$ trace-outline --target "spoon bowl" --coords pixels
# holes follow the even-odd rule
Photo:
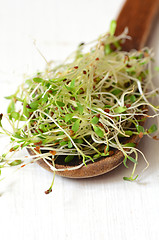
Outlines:
[[[129,36],[131,36],[132,40],[126,40],[122,46],[122,50],[129,51],[132,49],[136,49],[138,50],[144,47],[149,35],[151,28],[153,22],[158,12],[159,0],[152,0],[154,1],[146,0],[144,2],[140,0],[127,0],[123,6],[117,19],[117,28],[115,34],[117,35],[121,34],[126,26],[129,31]],[[117,167],[122,163],[124,156],[122,152],[117,149],[112,156],[104,157],[94,162],[87,163],[87,166],[83,165],[80,169],[71,170],[72,166],[66,165],[55,164],[56,170],[57,168],[56,174],[64,177],[71,178],[87,178],[96,176],[101,175],[110,171]],[[137,146],[140,139],[138,135],[132,135],[127,143],[133,143]],[[52,171],[50,167],[45,163],[43,159],[36,161],[39,165],[49,171]],[[32,149],[27,148],[30,155],[35,155]]]
[[[56,174],[64,177],[71,178],[88,178],[101,175],[106,173],[112,170],[117,167],[122,163],[124,155],[123,154],[121,151],[117,150],[114,155],[104,158],[98,159],[98,161],[94,162],[95,163],[90,162],[78,169],[74,170],[70,170],[68,169],[74,167],[72,166],[70,167],[65,165],[55,164],[56,169],[58,169],[58,171],[56,171]],[[52,172],[51,168],[41,159],[42,160],[38,160],[37,162],[39,165],[47,170]],[[129,143],[134,143],[137,145],[140,139],[138,136],[139,135],[133,135],[129,141]],[[28,151],[30,154],[31,155],[35,155],[35,154],[32,149],[28,149]],[[65,171],[60,171],[60,169],[65,169]],[[51,160],[50,163],[51,165]]]

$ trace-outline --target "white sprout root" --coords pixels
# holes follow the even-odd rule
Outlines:
[[[110,29],[111,34],[105,34],[99,37],[96,41],[92,42],[89,51],[86,51],[90,44],[80,44],[75,52],[60,65],[52,68],[49,63],[45,71],[39,72],[34,76],[24,82],[13,95],[9,96],[10,102],[7,117],[13,131],[11,132],[4,128],[2,124],[4,118],[3,114],[0,114],[0,126],[3,132],[9,136],[11,140],[11,148],[7,153],[2,155],[1,160],[4,166],[14,166],[20,164],[24,165],[24,158],[18,161],[11,154],[25,147],[32,149],[36,154],[30,161],[33,162],[43,159],[46,164],[54,171],[60,171],[55,167],[60,155],[65,156],[63,164],[68,165],[73,162],[75,158],[80,160],[76,166],[70,166],[68,170],[78,169],[89,162],[105,156],[110,156],[114,150],[121,150],[125,156],[124,165],[128,159],[134,162],[134,168],[131,176],[128,180],[132,180],[138,159],[138,151],[133,144],[126,144],[126,141],[134,134],[139,135],[140,139],[144,134],[149,136],[157,130],[157,126],[154,124],[148,129],[144,129],[141,124],[147,118],[159,117],[159,106],[155,106],[150,103],[151,97],[158,94],[158,89],[152,88],[152,81],[151,62],[153,54],[151,49],[146,48],[136,51],[125,52],[121,50],[120,43],[129,36],[124,31],[118,38],[111,33],[115,30]],[[154,110],[154,115],[148,117],[147,112],[148,107]],[[135,158],[129,157],[131,152],[135,152]],[[129,152],[125,152],[126,147],[129,147]],[[148,166],[147,161],[143,154],[140,152],[144,158]]]

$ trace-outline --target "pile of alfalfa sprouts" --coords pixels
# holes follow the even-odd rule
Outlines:
[[[134,163],[132,174],[127,180],[134,180],[134,173],[138,160],[138,153],[141,153],[147,163],[147,161],[143,153],[137,149],[135,143],[126,143],[133,134],[137,135],[141,138],[157,131],[157,127],[154,123],[149,129],[144,129],[143,124],[147,118],[153,118],[159,115],[159,106],[152,105],[149,101],[153,96],[158,94],[156,89],[154,89],[152,81],[151,63],[153,58],[152,50],[148,48],[144,48],[138,51],[134,50],[127,52],[121,50],[121,45],[124,40],[128,38],[126,30],[119,36],[114,36],[116,24],[113,20],[110,26],[110,32],[101,36],[90,44],[80,44],[75,52],[61,64],[55,67],[48,66],[44,72],[40,72],[28,79],[18,87],[16,93],[8,97],[10,103],[8,107],[7,114],[0,114],[0,124],[2,132],[10,137],[11,145],[10,150],[1,156],[1,168],[9,165],[12,166],[20,165],[19,168],[25,166],[25,158],[21,160],[17,160],[13,158],[13,154],[25,147],[35,152],[35,156],[30,157],[32,162],[42,159],[49,165],[54,172],[59,171],[56,168],[56,163],[61,155],[63,156],[63,165],[71,165],[68,170],[77,169],[88,163],[114,154],[116,150],[122,151],[124,158],[123,162],[126,167],[128,159]],[[6,118],[12,128],[12,132],[5,129],[2,123]],[[153,116],[148,116],[148,106],[153,110]],[[80,163],[74,167],[73,161],[78,158]],[[135,157],[130,156],[133,152]]]

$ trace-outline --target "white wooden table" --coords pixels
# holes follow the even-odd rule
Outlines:
[[[123,166],[105,175],[91,179],[85,180],[76,180],[66,179],[56,176],[52,194],[46,195],[43,193],[50,186],[52,179],[52,174],[46,171],[36,164],[32,164],[13,175],[7,180],[0,182],[0,239],[5,240],[11,239],[22,240],[44,240],[42,239],[68,240],[83,239],[90,240],[99,239],[121,240],[149,239],[154,240],[158,239],[159,231],[158,223],[159,215],[159,142],[146,138],[138,146],[144,153],[151,166],[144,174],[139,182],[127,182],[123,180],[123,176],[129,176],[132,167],[130,164],[128,170]],[[116,16],[122,4],[123,0],[97,0],[82,0],[78,1],[68,0],[67,1],[61,0],[7,0],[1,1],[0,16],[0,113],[6,111],[8,101],[4,97],[12,94],[18,85],[24,79],[24,74],[28,75],[37,71],[45,68],[45,60],[40,56],[33,43],[36,39],[36,44],[47,60],[60,60],[65,58],[68,54],[74,50],[79,42],[95,39],[98,35],[108,30],[110,21]],[[159,66],[159,20],[158,18],[148,46],[154,47],[156,62]],[[7,140],[0,137],[0,154],[4,153]],[[141,172],[145,168],[145,163],[140,155],[137,172]],[[155,79],[157,85],[159,86],[159,79]],[[21,154],[25,155],[27,154],[24,150]]]

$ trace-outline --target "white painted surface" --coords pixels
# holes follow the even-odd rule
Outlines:
[[[85,180],[76,180],[66,179],[56,176],[52,194],[45,195],[44,191],[49,188],[53,175],[35,164],[27,167],[13,175],[9,180],[0,182],[0,238],[3,240],[13,239],[20,240],[41,240],[46,239],[65,240],[84,239],[89,240],[100,239],[98,240],[108,239],[113,240],[158,239],[159,230],[158,226],[159,210],[159,143],[146,138],[138,145],[146,156],[150,164],[149,168],[144,174],[142,178],[139,182],[130,183],[122,180],[123,176],[129,176],[131,169],[131,164],[128,170],[121,166],[112,172],[96,178]],[[117,15],[123,1],[121,0],[97,0],[82,0],[78,1],[68,0],[26,0],[7,0],[1,1],[0,16],[0,112],[6,112],[7,102],[4,97],[14,92],[18,84],[22,81],[24,73],[28,75],[45,67],[45,63],[36,50],[33,44],[35,38],[38,47],[42,52],[47,60],[57,60],[65,58],[72,51],[73,51],[79,42],[92,40],[102,33],[108,30],[110,21]],[[154,47],[158,64],[159,66],[159,18],[149,44]],[[0,153],[3,153],[7,140],[0,138]],[[140,156],[138,170],[139,174],[146,165]],[[157,78],[156,83],[159,87],[159,82]],[[23,150],[22,155],[27,154]]]

